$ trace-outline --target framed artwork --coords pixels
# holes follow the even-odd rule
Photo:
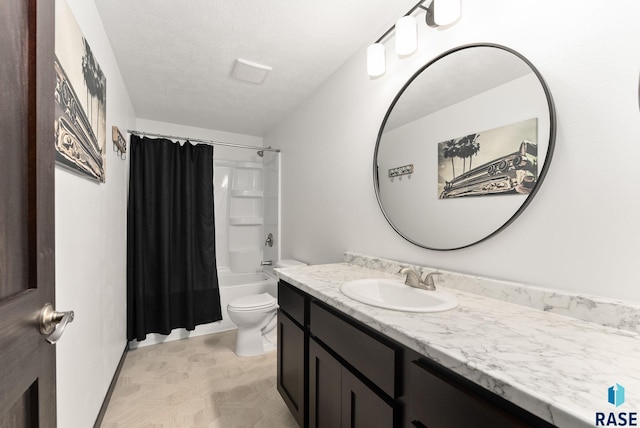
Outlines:
[[[56,163],[78,174],[99,182],[105,182],[106,142],[106,79],[87,41],[83,36],[77,23],[66,3],[62,1],[56,1],[55,73],[56,77],[55,96],[55,153]]]
[[[537,142],[537,117],[493,129],[473,133],[438,143],[438,193],[440,199],[479,196],[486,196],[530,193],[537,183],[538,173]]]

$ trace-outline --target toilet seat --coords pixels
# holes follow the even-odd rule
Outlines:
[[[274,308],[278,305],[276,299],[268,293],[260,293],[262,294],[251,295],[237,298],[228,304],[228,308],[235,311],[250,311],[265,310]]]

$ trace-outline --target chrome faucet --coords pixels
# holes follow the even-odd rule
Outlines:
[[[406,274],[405,284],[415,288],[417,288],[431,291],[436,290],[436,287],[433,278],[433,276],[442,274],[438,271],[429,273],[423,281],[418,273],[414,269],[408,268],[404,268],[399,272],[402,274]]]
[[[270,260],[266,261],[261,261],[260,265],[263,266],[272,266],[273,264],[274,263]]]

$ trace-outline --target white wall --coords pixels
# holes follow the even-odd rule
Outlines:
[[[69,325],[57,346],[57,393],[58,427],[83,428],[93,426],[126,344],[126,219],[128,162],[117,157],[110,138],[112,125],[118,126],[122,132],[135,124],[135,114],[93,0],[66,0],[103,71],[107,80],[106,122],[108,135],[106,143],[106,183],[100,184],[81,177],[59,167],[55,168],[56,264],[56,309],[60,311],[75,310],[75,321]]]
[[[640,259],[640,198],[637,184],[640,180],[638,77],[640,66],[640,1],[622,0],[607,3],[542,0],[490,0],[478,2],[464,0],[461,20],[450,28],[436,29],[421,27],[419,52],[408,58],[398,60],[393,53],[393,40],[387,43],[387,74],[374,80],[366,75],[365,46],[335,73],[327,82],[265,137],[265,144],[282,148],[282,256],[317,263],[340,261],[345,250],[462,272],[562,289],[640,301],[640,289],[635,267]],[[538,68],[549,86],[556,105],[558,126],[555,152],[545,182],[528,208],[513,224],[494,238],[470,248],[448,252],[424,250],[400,238],[386,222],[378,206],[373,188],[372,167],[375,140],[386,110],[403,83],[422,65],[450,48],[473,42],[492,42],[518,50]]]

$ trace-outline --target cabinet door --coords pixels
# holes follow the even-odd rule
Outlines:
[[[344,367],[342,368],[342,428],[389,428],[394,426],[393,415],[393,408],[388,404]]]
[[[341,419],[341,395],[342,365],[311,338],[309,341],[309,428],[336,428],[340,427]]]
[[[546,426],[544,425],[533,425],[520,421],[508,414],[492,403],[475,394],[471,390],[456,384],[433,371],[423,360],[417,360],[408,365],[408,407],[407,421],[412,427],[445,428],[473,427],[478,428],[509,428],[537,426]]]
[[[304,415],[305,411],[304,404],[305,389],[304,386],[305,374],[304,370],[305,362],[305,335],[303,330],[296,324],[283,312],[279,310],[278,317],[278,337],[277,360],[277,388],[280,394],[295,418],[299,426],[304,426]]]

